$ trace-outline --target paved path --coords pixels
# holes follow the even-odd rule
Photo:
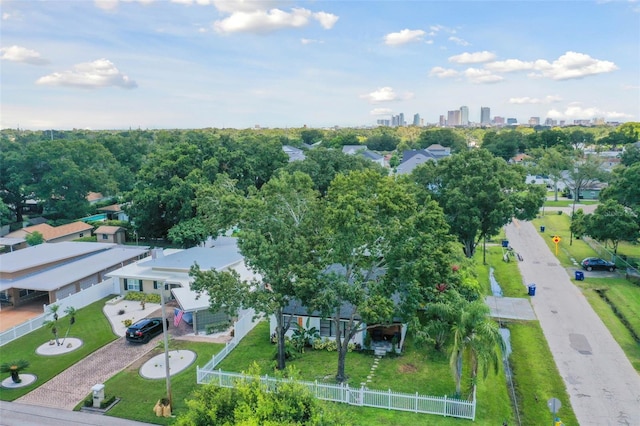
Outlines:
[[[536,295],[530,299],[552,353],[558,369],[565,383],[572,406],[580,425],[584,426],[627,425],[640,425],[640,377],[608,330],[593,310],[581,292],[571,281],[569,276],[546,245],[530,222],[514,222],[506,227],[506,235],[514,249],[523,255],[524,261],[518,263],[524,281],[523,286],[532,283],[536,283]],[[544,395],[548,399],[554,395]]]
[[[33,406],[11,402],[0,401],[0,426],[57,426],[61,425],[70,426],[72,425],[77,426],[85,425],[90,426],[142,426],[151,424],[95,414],[85,413],[52,408],[39,407],[35,410]]]
[[[71,410],[90,393],[93,386],[99,383],[103,383],[108,379],[154,348],[161,336],[157,336],[146,344],[130,344],[122,337],[99,349],[62,372],[31,392],[17,399],[16,402],[26,404]],[[109,389],[105,389],[106,397],[109,393]]]

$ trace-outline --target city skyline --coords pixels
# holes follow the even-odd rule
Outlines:
[[[1,17],[0,128],[49,129],[201,128],[208,127],[350,127],[375,125],[378,121],[406,114],[411,124],[416,113],[424,124],[437,124],[441,115],[466,105],[458,120],[481,123],[481,107],[490,107],[492,117],[513,117],[525,125],[531,117],[570,122],[575,120],[640,121],[640,41],[637,35],[640,4],[637,0],[614,2],[385,1],[369,2],[264,0],[259,2],[223,0],[117,0],[28,2],[0,0]]]

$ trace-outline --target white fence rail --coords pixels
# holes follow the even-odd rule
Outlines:
[[[237,345],[255,326],[258,322],[258,320],[254,321],[255,311],[252,309],[247,309],[242,312],[240,318],[234,324],[234,337],[228,342],[223,350],[216,354],[212,358],[203,368],[203,370],[213,370]]]
[[[59,318],[65,317],[66,313],[64,312],[67,307],[72,306],[77,309],[82,308],[114,293],[113,278],[107,280],[75,293],[53,303],[60,306],[58,312]],[[42,327],[44,323],[50,316],[48,313],[48,305],[43,305],[43,313],[36,317],[32,318],[27,321],[1,333],[0,334],[0,347],[18,338]]]
[[[303,381],[296,381],[308,389],[319,399],[359,406],[364,406],[391,410],[440,415],[447,417],[451,417],[475,420],[476,401],[467,401],[453,398],[429,396],[396,392],[391,390],[383,391],[369,389],[365,387],[353,388],[343,384],[332,384]],[[254,380],[254,377],[238,373],[225,372],[221,370],[211,370],[197,367],[197,384],[204,384],[213,383],[222,387],[233,387],[237,381]],[[290,379],[280,379],[264,376],[259,379],[270,390],[275,389],[277,382],[290,381]]]

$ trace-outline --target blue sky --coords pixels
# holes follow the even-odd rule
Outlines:
[[[441,114],[468,105],[471,121],[479,121],[480,106],[490,106],[492,116],[514,117],[525,124],[531,116],[561,120],[604,118],[609,121],[640,121],[640,1],[403,1],[399,0],[353,1],[117,0],[23,1],[0,0],[1,20],[0,57],[0,128],[49,129],[203,128],[208,127],[313,127],[374,125],[377,119],[388,119],[393,114],[404,113],[407,122],[418,112],[425,123],[436,123]]]

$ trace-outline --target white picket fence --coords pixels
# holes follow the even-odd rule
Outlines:
[[[54,303],[60,306],[58,311],[59,319],[66,315],[65,311],[67,307],[71,306],[78,310],[114,293],[113,279],[109,279],[68,296]],[[52,318],[48,313],[48,305],[43,304],[43,313],[36,317],[30,319],[10,329],[0,333],[0,347],[16,339],[42,327],[45,321]]]
[[[319,399],[353,405],[437,415],[466,419],[475,420],[476,403],[475,398],[475,390],[473,401],[469,401],[452,398],[420,395],[397,392],[391,390],[383,391],[369,389],[363,386],[359,388],[352,388],[347,385],[302,381],[296,382],[303,385],[314,395]],[[207,370],[197,367],[197,383],[202,384],[213,383],[222,387],[234,387],[237,381],[255,380],[256,378],[239,373],[225,372],[221,370]],[[269,390],[273,390],[279,382],[289,381],[292,379],[279,379],[261,375],[260,380]]]
[[[255,312],[253,309],[246,309],[241,312],[240,317],[233,325],[234,331],[234,337],[228,342],[226,344],[223,350],[214,355],[210,361],[203,367],[203,370],[213,370],[238,344],[255,326],[259,321],[259,319],[254,320]]]

